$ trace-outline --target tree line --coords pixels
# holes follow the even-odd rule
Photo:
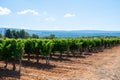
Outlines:
[[[23,29],[21,30],[13,30],[7,29],[4,34],[4,37],[9,38],[16,38],[14,39],[20,38],[24,39],[29,38],[38,38],[40,37],[36,34],[33,34],[31,35]]]
[[[7,38],[13,38],[18,39],[19,38],[23,39],[32,38],[38,38],[49,39],[53,39],[57,37],[53,34],[47,35],[49,36],[40,37],[39,35],[35,34],[30,35],[30,34],[23,29],[19,30],[13,30],[7,29],[7,31],[6,29],[4,33],[3,36],[1,32],[0,34],[0,38],[4,38],[2,37]]]

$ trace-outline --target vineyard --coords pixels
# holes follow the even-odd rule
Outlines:
[[[112,48],[112,47],[120,45],[120,38],[114,38],[110,37],[112,38],[79,38],[61,39],[1,39],[0,42],[0,61],[4,61],[5,63],[4,69],[5,68],[7,68],[8,62],[8,61],[12,60],[13,70],[16,70],[16,62],[14,61],[18,60],[20,63],[21,66],[22,60],[23,59],[25,55],[27,59],[25,60],[30,61],[31,59],[31,55],[33,56],[34,54],[34,58],[36,61],[36,63],[39,63],[39,59],[46,59],[46,66],[50,64],[50,59],[55,58],[62,60],[63,58],[63,56],[67,58],[71,57],[69,56],[74,57],[85,56],[87,53],[87,55],[91,55],[93,53],[101,52],[105,49],[108,48]]]

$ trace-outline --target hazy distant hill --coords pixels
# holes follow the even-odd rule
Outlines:
[[[75,30],[71,31],[73,30],[69,31],[57,30],[30,30],[26,29],[26,30],[30,35],[34,33],[35,34],[39,35],[40,37],[47,36],[51,34],[53,34],[57,36],[58,37],[76,37],[89,36],[120,36],[120,31],[107,31],[93,30]],[[8,28],[0,28],[0,33],[2,33],[3,34],[5,30],[6,29],[8,29]],[[14,29],[15,28],[10,28],[10,29]],[[16,29],[14,30],[18,30],[20,29]]]

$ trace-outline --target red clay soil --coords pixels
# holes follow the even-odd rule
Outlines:
[[[47,66],[41,63],[45,63],[45,60],[40,60],[40,64],[31,63],[23,62],[22,70],[20,80],[120,80],[120,46],[109,49],[104,50],[104,52],[96,53],[93,55],[89,56],[86,58],[69,58],[70,60],[59,61],[55,61],[55,60],[50,61],[51,66]],[[0,80],[19,80],[19,78],[14,76],[2,76],[1,75]],[[0,66],[3,65],[3,62],[0,62]]]

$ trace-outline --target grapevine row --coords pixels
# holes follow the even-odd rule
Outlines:
[[[46,57],[46,64],[49,64],[49,58],[51,58],[55,55],[58,55],[58,57],[61,61],[63,54],[66,54],[67,57],[71,55],[73,55],[73,57],[75,57],[79,55],[90,54],[102,51],[107,48],[110,48],[116,46],[120,44],[120,38],[71,38],[69,39],[52,39],[54,40],[46,39],[4,39],[6,40],[1,39],[0,42],[0,60],[5,61],[5,68],[7,68],[8,60],[12,60],[13,62],[13,70],[15,70],[16,69],[15,64],[15,60],[21,60],[25,54],[26,56],[27,54],[28,61],[30,61],[30,56],[32,55],[36,55],[36,61],[38,64],[40,57],[38,56],[42,56]]]

